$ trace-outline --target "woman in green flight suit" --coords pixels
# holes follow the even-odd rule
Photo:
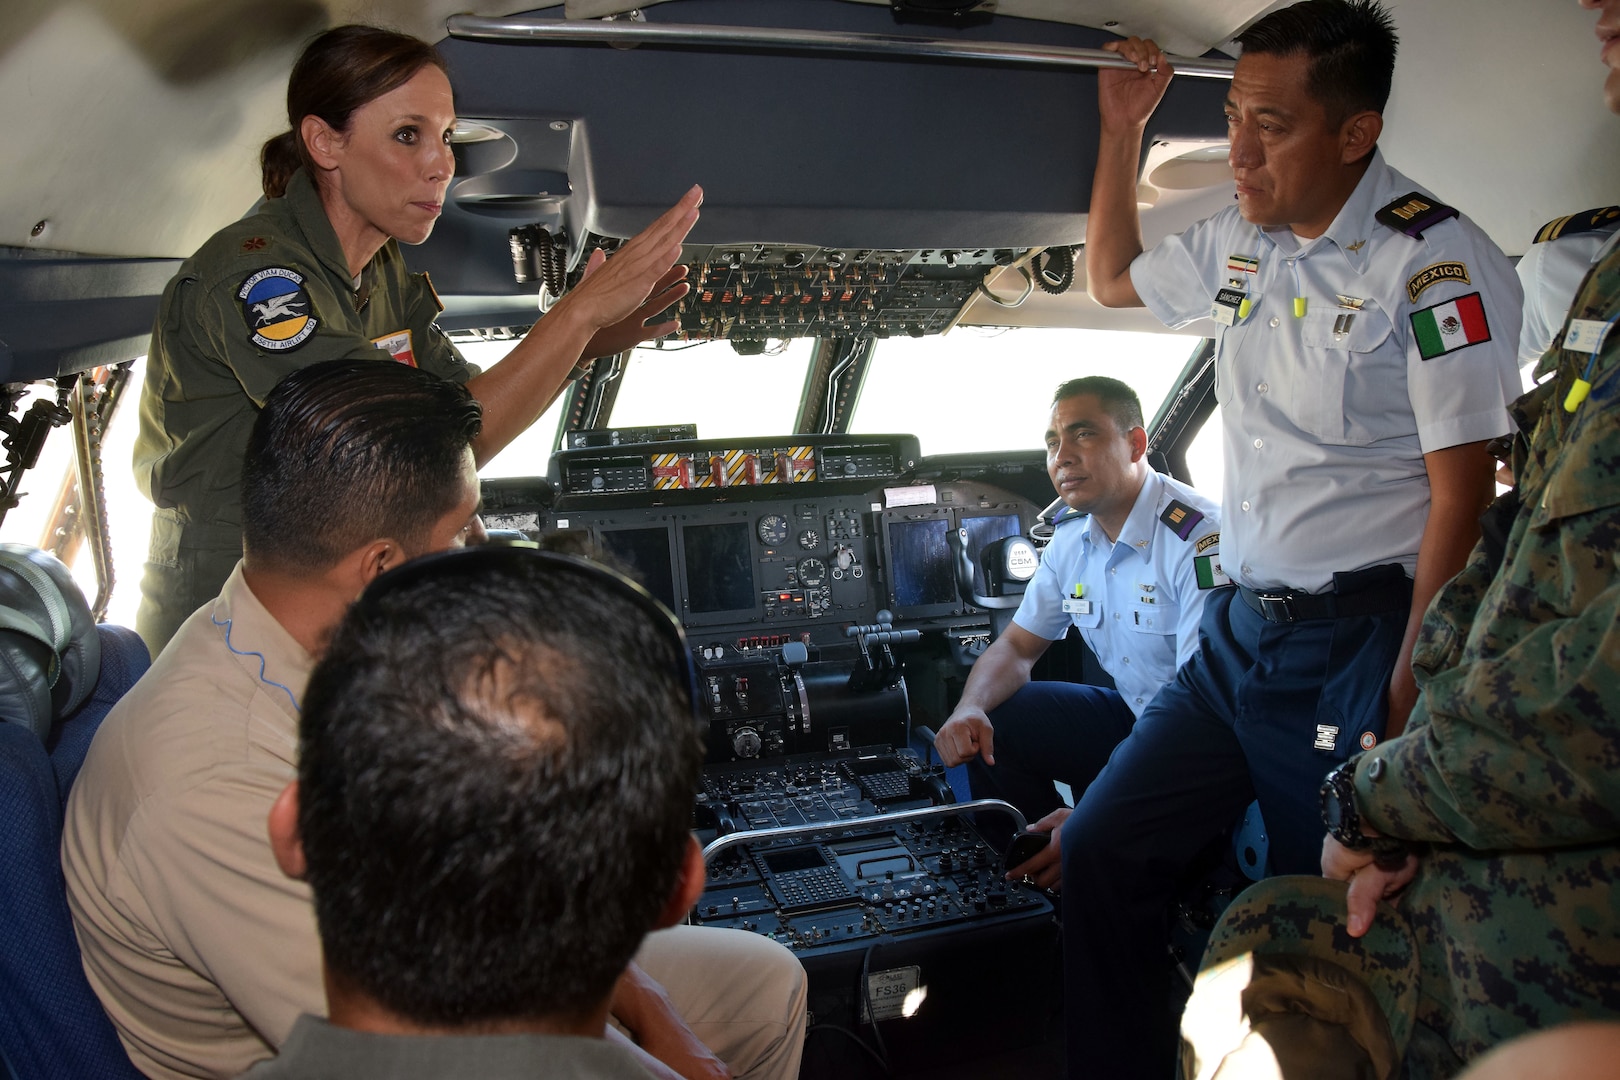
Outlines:
[[[265,202],[256,214],[220,230],[182,267],[166,289],[156,323],[140,405],[141,428],[134,456],[137,481],[156,506],[137,628],[155,654],[194,610],[215,596],[241,555],[239,473],[249,429],[266,395],[288,372],[323,360],[351,356],[408,363],[465,384],[484,407],[484,428],[474,448],[480,466],[537,418],[582,358],[613,354],[673,329],[675,324],[643,325],[688,291],[678,260],[681,242],[697,218],[702,191],[695,188],[608,261],[595,254],[580,285],[565,295],[509,354],[485,373],[470,368],[433,321],[442,308],[426,276],[408,273],[398,245],[426,241],[442,208],[454,165],[449,141],[456,114],[444,62],[431,45],[403,34],[367,26],[342,26],[316,37],[295,64],[288,85],[289,130],[265,143],[261,157]]]

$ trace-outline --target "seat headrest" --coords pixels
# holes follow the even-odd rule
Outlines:
[[[56,720],[73,712],[93,692],[100,670],[100,642],[90,608],[67,567],[51,554],[27,545],[0,544],[0,720],[28,727],[44,741]]]

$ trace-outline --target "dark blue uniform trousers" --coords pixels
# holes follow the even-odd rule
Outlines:
[[[1249,802],[1258,797],[1269,836],[1272,868],[1279,873],[1318,874],[1323,828],[1317,792],[1327,771],[1354,752],[1364,730],[1382,738],[1389,679],[1405,628],[1406,612],[1278,624],[1266,622],[1229,588],[1207,600],[1200,628],[1200,649],[1149,705],[1070,815],[1062,830],[1065,999],[1069,1077],[1102,1080],[1173,1077],[1178,1024],[1169,1007],[1168,907],[1181,872],[1214,835],[1233,824]],[[1320,725],[1339,730],[1333,750],[1316,749]]]
[[[997,765],[988,767],[978,756],[966,763],[969,786],[974,798],[1001,798],[1015,805],[1031,823],[1063,805],[1053,785],[1054,779],[1070,785],[1076,801],[1105,765],[1116,745],[1129,734],[1136,718],[1117,691],[1092,685],[1061,682],[1030,682],[987,714],[994,730],[993,752]]]

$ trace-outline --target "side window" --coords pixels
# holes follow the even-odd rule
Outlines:
[[[1186,458],[1192,484],[1205,496],[1218,503],[1222,500],[1224,465],[1222,443],[1223,422],[1218,406],[1199,429],[1188,447]]]
[[[108,523],[111,536],[114,589],[104,621],[133,628],[140,597],[140,581],[148,550],[153,507],[136,486],[132,469],[134,443],[139,427],[138,401],[144,376],[145,357],[136,360],[112,421],[102,438],[102,459]],[[36,467],[25,473],[20,488],[21,503],[9,511],[0,527],[0,540],[51,549],[56,538],[47,535],[63,489],[76,487],[75,460],[70,426],[52,430]],[[94,603],[97,587],[90,546],[81,538],[71,544],[66,552],[73,575],[89,602]],[[42,386],[32,392],[54,398],[54,388]],[[20,408],[27,409],[30,399],[25,399]]]

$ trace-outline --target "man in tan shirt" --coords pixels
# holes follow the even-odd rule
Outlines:
[[[267,829],[279,866],[312,888],[326,974],[327,1018],[301,1017],[275,1059],[255,1066],[243,1079],[530,1080],[537,1077],[654,1080],[630,1049],[606,1043],[607,1015],[616,982],[650,930],[682,922],[704,888],[703,855],[689,825],[705,740],[693,717],[691,660],[672,614],[617,574],[574,557],[513,547],[481,547],[425,557],[373,581],[334,631],[306,689],[300,726],[299,775],[272,807]]]
[[[418,554],[459,546],[480,536],[478,483],[469,446],[480,423],[478,405],[460,388],[403,365],[339,361],[298,371],[273,392],[255,426],[244,470],[244,557],[215,601],[192,615],[146,675],[107,716],[74,787],[64,827],[63,866],[87,974],[137,1067],[152,1077],[230,1077],[276,1052],[301,1012],[323,1013],[319,947],[309,889],[281,875],[269,846],[265,822],[274,800],[295,776],[298,708],[316,654],[352,599],[378,574]],[[796,1076],[805,1022],[804,973],[788,950],[755,935],[687,926],[652,934],[614,994],[613,1015],[650,1054],[685,1076]]]

